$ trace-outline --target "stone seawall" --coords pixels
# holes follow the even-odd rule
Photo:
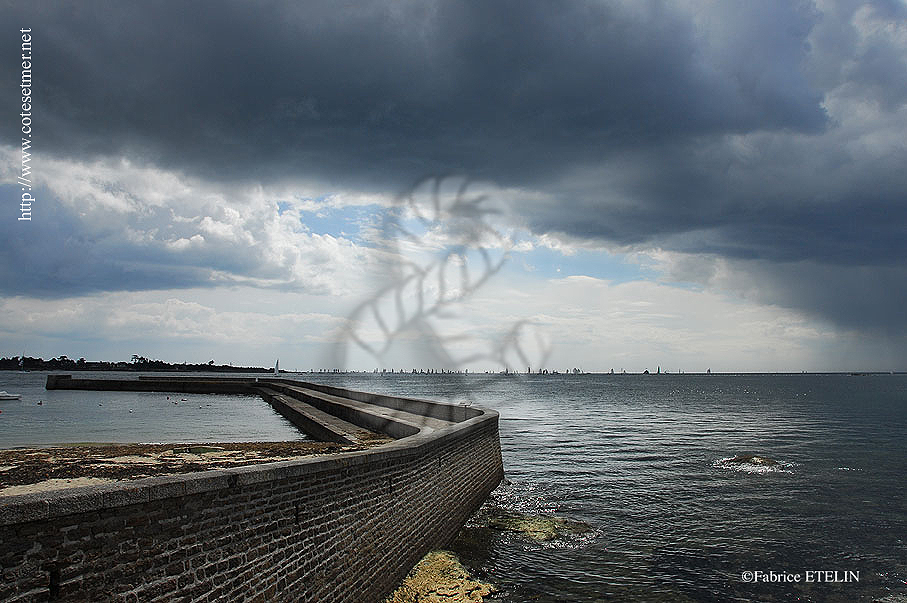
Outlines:
[[[0,600],[7,601],[203,601],[224,600],[340,602],[379,602],[426,552],[446,544],[503,478],[497,412],[472,408],[474,416],[442,429],[422,432],[370,450],[302,460],[131,481],[43,494],[0,498]]]

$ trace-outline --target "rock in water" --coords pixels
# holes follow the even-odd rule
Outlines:
[[[498,530],[509,531],[521,533],[533,540],[541,542],[549,541],[564,536],[589,532],[591,528],[585,523],[560,517],[544,515],[532,515],[496,510],[489,513],[484,522],[487,527]]]

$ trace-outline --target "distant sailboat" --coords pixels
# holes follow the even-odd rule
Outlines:
[[[274,375],[277,376],[279,375],[279,357],[276,361],[274,369]]]

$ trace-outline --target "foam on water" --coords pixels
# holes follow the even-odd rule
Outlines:
[[[775,473],[783,473],[794,474],[793,468],[795,464],[774,459],[772,464],[743,462],[736,461],[737,457],[726,457],[714,461],[712,466],[722,469],[760,475]]]

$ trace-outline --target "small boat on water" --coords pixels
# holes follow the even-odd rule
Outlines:
[[[0,391],[0,400],[17,400],[21,398],[21,394],[9,393],[5,391]]]

